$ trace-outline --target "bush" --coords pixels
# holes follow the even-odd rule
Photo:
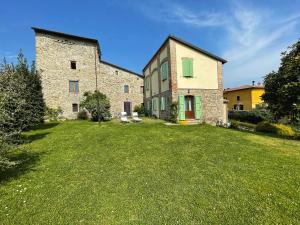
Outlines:
[[[263,114],[264,113],[260,110],[254,110],[250,111],[229,111],[228,115],[229,119],[235,120],[243,122],[254,123],[252,124],[257,124],[263,121],[271,119],[270,118],[270,117]]]
[[[52,121],[56,121],[60,118],[59,117],[62,113],[63,112],[61,108],[59,106],[56,110],[55,108],[46,107],[45,118],[47,120]]]
[[[178,104],[177,102],[173,102],[170,107],[170,122],[175,123],[177,123],[178,111]]]
[[[88,115],[86,111],[84,110],[80,110],[78,114],[77,115],[77,119],[80,120],[87,120],[88,119]]]
[[[136,105],[134,108],[134,112],[136,112],[140,115],[144,115],[145,114],[144,107],[141,103],[140,105]]]
[[[256,126],[255,124],[243,122],[233,120],[229,122],[232,124],[230,124],[230,128],[244,130],[255,131]]]
[[[256,131],[261,132],[271,133],[276,134],[280,136],[290,137],[294,137],[295,135],[295,131],[289,126],[288,126],[281,124],[274,124],[267,122],[260,122],[256,127]]]

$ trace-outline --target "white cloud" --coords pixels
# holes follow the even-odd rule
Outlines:
[[[300,21],[300,12],[294,14],[280,15],[280,13],[256,7],[255,8],[246,6],[238,2],[234,2],[230,5],[230,9],[225,11],[194,11],[181,5],[168,2],[167,7],[163,5],[159,6],[160,11],[154,14],[145,12],[149,17],[158,21],[172,24],[179,23],[200,28],[218,27],[225,31],[226,36],[221,38],[225,46],[221,51],[221,55],[229,61],[225,66],[224,74],[225,84],[227,86],[242,84],[254,80],[262,80],[261,77],[272,70],[277,69],[280,61],[280,53],[295,40],[295,31]]]

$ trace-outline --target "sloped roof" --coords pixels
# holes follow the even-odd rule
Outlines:
[[[235,91],[239,90],[250,89],[264,89],[264,86],[262,85],[243,85],[238,87],[232,88],[228,88],[224,89],[224,93]]]
[[[174,40],[188,47],[193,49],[194,50],[206,55],[223,63],[223,64],[227,62],[228,61],[218,56],[203,49],[196,46],[173,35],[169,35],[163,43],[159,48],[148,62],[146,66],[144,67],[143,71],[147,68],[152,61],[157,55],[158,53],[170,39]]]

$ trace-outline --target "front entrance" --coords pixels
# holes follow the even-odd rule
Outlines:
[[[194,104],[194,96],[185,96],[185,118],[188,119],[195,119]]]
[[[131,116],[131,102],[124,102],[124,112],[128,113],[127,114],[127,116]]]

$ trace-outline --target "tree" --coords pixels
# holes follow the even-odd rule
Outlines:
[[[84,93],[84,100],[80,103],[80,107],[87,110],[91,115],[93,121],[98,121],[98,122],[110,119],[111,118],[110,109],[110,104],[109,100],[106,95],[96,90],[94,93],[88,92]]]
[[[292,123],[298,123],[300,120],[300,39],[296,43],[289,47],[288,46],[288,51],[282,52],[281,64],[277,72],[274,71],[266,75],[264,80],[265,86],[265,93],[262,97],[264,101],[268,104],[268,107],[276,120],[284,117],[288,117]]]

